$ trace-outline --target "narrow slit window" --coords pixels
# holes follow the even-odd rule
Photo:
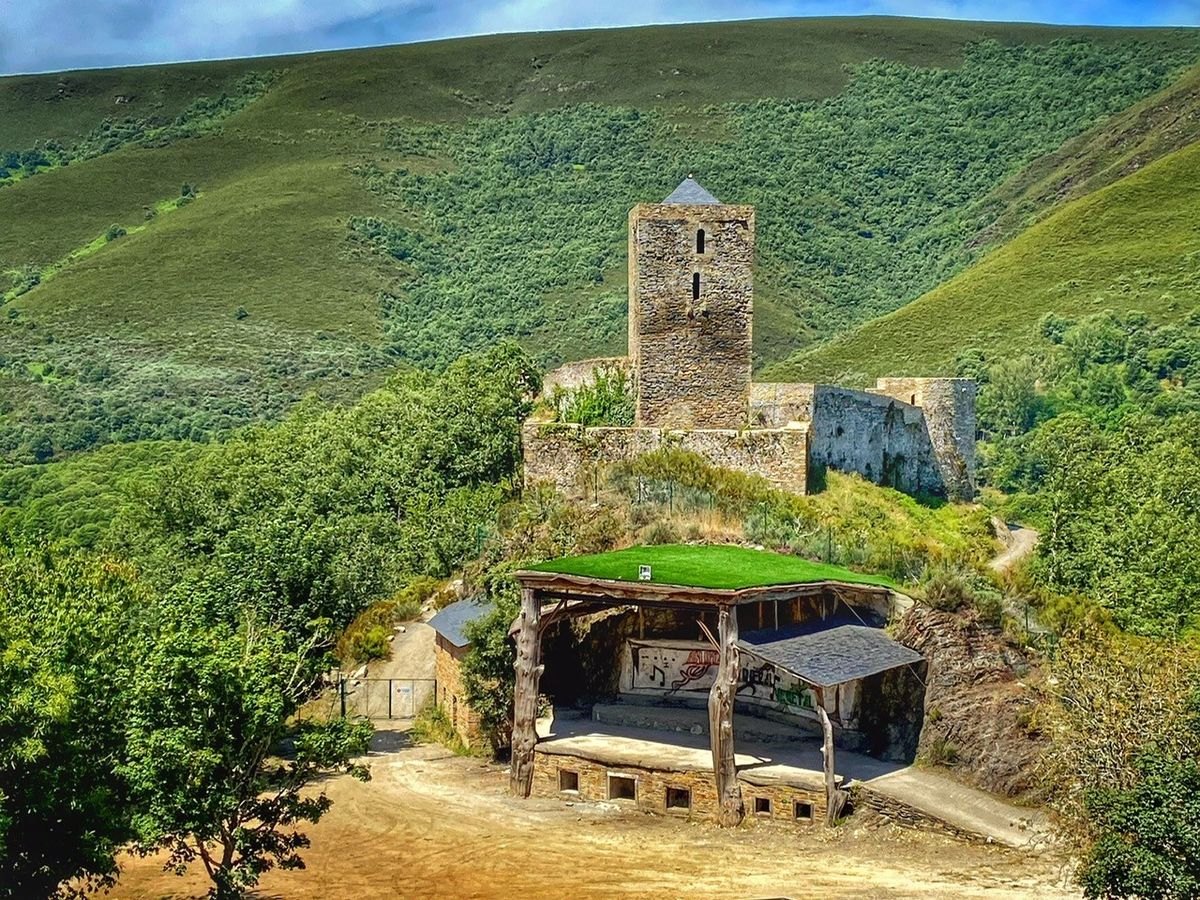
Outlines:
[[[700,281],[701,277],[699,272],[693,273],[692,286],[692,300],[698,300],[700,296]]]
[[[702,229],[698,229],[696,236],[696,252],[702,255],[705,251],[705,231]]]

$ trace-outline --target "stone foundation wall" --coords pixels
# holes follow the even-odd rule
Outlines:
[[[703,820],[716,820],[718,808],[714,776],[708,771],[667,771],[624,766],[608,766],[590,759],[570,755],[544,752],[535,750],[533,793],[537,796],[587,802],[613,802],[653,814],[672,815]],[[763,818],[790,822],[807,827],[824,824],[826,807],[823,788],[806,789],[787,785],[754,785],[740,778],[748,818]],[[608,791],[609,774],[634,778],[636,785],[636,800],[612,800]],[[676,809],[667,807],[667,788],[690,790],[690,807]],[[577,773],[578,791],[560,791],[560,774],[562,770]],[[755,813],[756,797],[769,802],[771,811]],[[797,819],[796,803],[806,804],[809,817]]]
[[[451,721],[453,727],[467,747],[479,745],[483,739],[480,727],[480,717],[468,703],[462,681],[460,663],[468,648],[456,648],[440,634],[436,636],[435,657],[435,670],[437,701]]]
[[[799,494],[807,493],[808,461],[808,432],[806,427],[753,430],[702,430],[676,431],[654,428],[585,427],[571,424],[538,422],[532,420],[525,423],[522,430],[525,484],[548,481],[569,496],[582,497],[595,488],[598,466],[631,459],[671,445],[696,453],[716,466],[763,477],[777,487]]]

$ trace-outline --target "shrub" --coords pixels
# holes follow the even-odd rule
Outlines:
[[[676,544],[681,540],[681,535],[679,530],[672,521],[660,519],[652,522],[643,529],[641,536],[642,543],[649,545]]]
[[[125,228],[118,224],[114,223],[108,227],[104,234],[105,242],[110,242],[126,235],[127,233]]]
[[[558,420],[588,426],[632,426],[634,422],[634,398],[630,377],[623,367],[612,365],[603,365],[596,370],[593,381],[572,391],[557,388],[551,398]]]

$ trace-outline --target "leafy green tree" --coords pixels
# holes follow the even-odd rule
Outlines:
[[[337,720],[288,726],[288,719],[317,689],[321,660],[318,638],[297,647],[285,633],[248,617],[240,627],[214,625],[180,611],[179,620],[165,626],[135,678],[127,715],[128,753],[123,767],[139,809],[134,821],[142,851],[168,850],[168,867],[180,872],[198,858],[214,884],[209,895],[215,898],[241,897],[270,868],[303,868],[300,852],[310,844],[300,825],[318,821],[332,804],[324,791],[314,796],[306,789],[325,776],[344,772],[366,781],[369,771],[353,758],[366,752],[371,729],[368,723]]]
[[[471,648],[462,665],[463,682],[468,703],[480,716],[481,728],[497,751],[506,749],[511,743],[513,698],[515,681],[514,673],[515,649],[509,637],[509,629],[520,608],[519,594],[513,585],[497,585],[492,592],[494,608],[488,615],[466,625],[466,635],[471,642]]]
[[[1083,859],[1080,880],[1087,898],[1160,898],[1164,900],[1189,900],[1200,896],[1200,760],[1195,758],[1179,759],[1150,747],[1137,759],[1137,781],[1130,789],[1099,789],[1089,794],[1085,803],[1099,835]]]
[[[125,691],[140,651],[138,620],[148,600],[128,566],[109,560],[53,555],[41,549],[0,554],[0,687],[6,699],[0,706],[0,897],[27,897],[69,894],[90,886],[111,884],[116,872],[114,857],[119,846],[131,836],[131,804],[127,784],[116,769],[124,750]],[[75,890],[65,883],[75,879]]]

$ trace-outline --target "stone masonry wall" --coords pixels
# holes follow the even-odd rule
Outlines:
[[[674,771],[623,766],[610,766],[587,758],[538,750],[535,754],[533,793],[538,796],[565,800],[594,802],[598,801],[613,802],[650,813],[678,815],[682,817],[709,820],[716,819],[718,804],[713,773],[706,771]],[[772,784],[756,785],[742,779],[742,790],[748,818],[768,818],[804,826],[820,825],[825,819],[825,800],[823,787],[816,783],[810,788]],[[608,789],[608,774],[632,777],[636,783],[636,800],[610,800]],[[669,809],[666,804],[668,787],[690,791],[690,808]],[[577,774],[578,791],[560,791],[560,773],[563,769]],[[769,801],[770,810],[755,814],[756,797]],[[804,804],[809,816],[797,818],[796,803]]]
[[[608,369],[630,369],[630,360],[626,357],[602,357],[565,363],[544,375],[541,392],[543,396],[550,397],[556,389],[574,391],[585,385],[594,383],[597,371]]]
[[[755,427],[776,428],[786,427],[791,422],[811,422],[812,418],[815,388],[815,384],[799,383],[752,383],[750,387],[749,412],[751,425]]]
[[[972,379],[950,378],[880,378],[874,392],[919,406],[924,413],[932,449],[947,495],[956,499],[971,500],[975,495],[976,384]]]
[[[460,665],[462,656],[467,652],[467,648],[456,648],[439,633],[436,637],[435,656],[435,670],[437,701],[451,721],[453,727],[467,747],[479,745],[482,739],[479,716],[468,703],[462,681]]]
[[[810,466],[860,473],[869,480],[910,493],[945,494],[945,488],[930,439],[922,410],[910,404],[881,395],[827,385],[817,385],[815,389],[809,449]]]
[[[586,427],[570,424],[531,421],[525,423],[522,430],[525,484],[548,481],[568,496],[581,497],[595,488],[594,480],[599,465],[628,460],[667,446],[675,446],[701,455],[713,465],[763,477],[779,488],[801,494],[807,493],[808,453],[808,432],[806,427],[765,430],[706,430],[672,431],[655,428]]]
[[[629,212],[629,347],[638,387],[636,422],[643,426],[670,428],[735,429],[746,425],[750,379],[753,301],[752,272],[755,219],[752,206],[640,204]],[[704,253],[697,253],[697,231],[705,232]],[[699,274],[699,298],[693,298],[693,278]]]

